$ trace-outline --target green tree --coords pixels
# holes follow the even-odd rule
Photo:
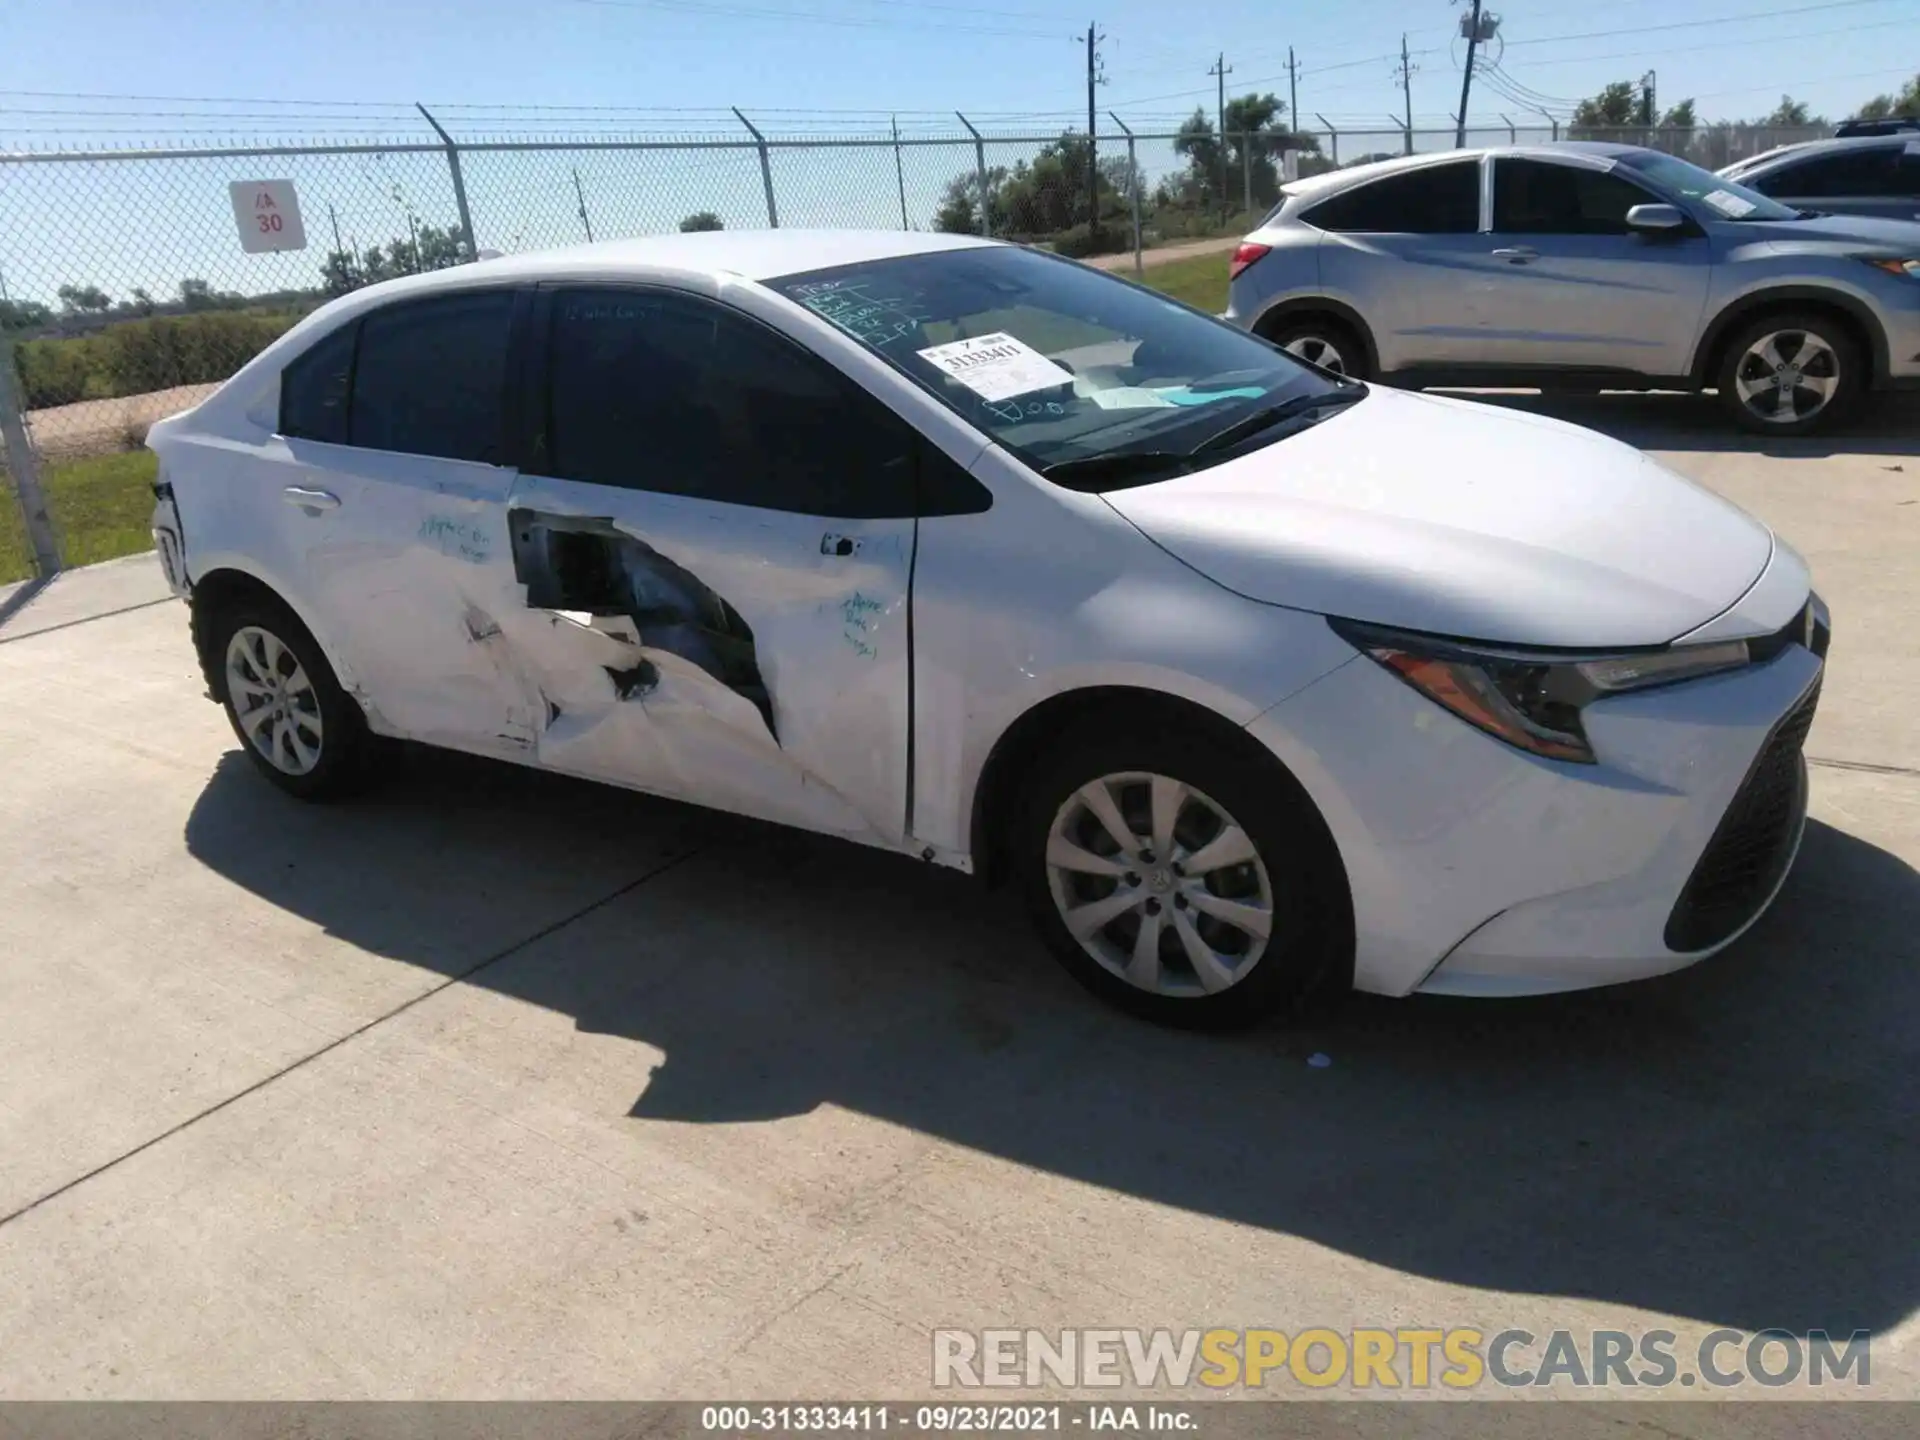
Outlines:
[[[65,285],[58,288],[56,293],[64,308],[70,312],[80,314],[98,314],[106,312],[112,305],[111,297],[96,286],[91,285],[81,286]]]
[[[1756,123],[1761,125],[1780,127],[1800,127],[1826,125],[1825,117],[1811,116],[1808,105],[1787,95],[1783,95],[1779,104],[1773,112]]]
[[[1199,108],[1180,126],[1173,148],[1188,161],[1187,173],[1161,189],[1170,202],[1184,207],[1238,209],[1244,204],[1250,181],[1255,208],[1270,206],[1278,199],[1281,159],[1288,149],[1303,151],[1300,168],[1307,173],[1330,167],[1318,162],[1318,137],[1290,130],[1284,122],[1287,106],[1273,94],[1250,93],[1233,99],[1226,105],[1224,142],[1203,108]]]
[[[51,310],[46,305],[31,301],[0,301],[0,329],[19,330],[41,329],[51,324],[53,318]]]
[[[720,231],[724,229],[724,222],[718,214],[710,210],[704,210],[689,215],[680,222],[679,229],[682,233],[691,233]]]
[[[1582,138],[1596,131],[1622,129],[1635,124],[1639,109],[1639,98],[1635,84],[1630,81],[1618,81],[1606,85],[1597,95],[1579,102],[1572,117],[1570,133],[1573,138]]]
[[[1872,119],[1912,116],[1920,118],[1920,74],[1916,74],[1898,92],[1874,96],[1856,111],[1857,118]]]
[[[1660,121],[1661,128],[1690,131],[1696,128],[1698,123],[1694,99],[1688,98],[1669,108]]]
[[[952,234],[980,234],[979,211],[980,176],[976,169],[955,176],[947,183],[933,219],[933,229]],[[1006,166],[992,166],[986,172],[988,214],[993,234],[999,235],[1006,230],[1005,188],[1010,174]]]
[[[156,303],[151,295],[143,288],[137,287],[132,290],[130,299],[131,307],[137,315],[144,318],[153,315],[156,308]]]
[[[330,250],[323,258],[321,266],[322,290],[330,297],[342,295],[364,286],[407,275],[442,269],[462,263],[468,258],[464,239],[455,225],[416,224],[407,237],[395,237],[384,247],[372,245],[359,255],[344,249]]]

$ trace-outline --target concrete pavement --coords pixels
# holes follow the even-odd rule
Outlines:
[[[1920,1050],[1920,688],[1911,597],[1920,581],[1920,425],[1896,412],[1830,443],[1737,450],[1705,401],[1613,399],[1509,402],[1615,430],[1753,509],[1807,551],[1837,620],[1830,674],[1814,736],[1814,819],[1799,868],[1771,916],[1725,956],[1663,982],[1542,1002],[1357,1001],[1332,1017],[1225,1040],[1153,1031],[1100,1009],[1040,954],[1008,899],[946,872],[672,804],[454,757],[416,756],[386,789],[346,807],[300,807],[257,780],[200,687],[179,606],[158,603],[150,559],[65,576],[0,626],[0,1398],[775,1397],[927,1394],[932,1326],[1608,1327],[1875,1330],[1873,1395],[1920,1396],[1917,1103]]]

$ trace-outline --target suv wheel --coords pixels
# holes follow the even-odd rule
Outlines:
[[[1296,357],[1323,370],[1356,379],[1364,379],[1367,371],[1365,352],[1358,338],[1348,328],[1334,320],[1311,316],[1302,319],[1285,322],[1269,337],[1272,342]]]
[[[1257,766],[1202,739],[1170,733],[1081,733],[1061,744],[1034,771],[1011,850],[1032,918],[1056,957],[1082,984],[1123,1009],[1160,1023],[1203,1029],[1249,1024],[1286,1002],[1303,999],[1347,971],[1341,947],[1344,881],[1333,845],[1311,803],[1277,764]]]
[[[233,730],[256,767],[279,788],[303,800],[327,800],[359,789],[369,774],[373,738],[356,703],[343,691],[318,644],[290,610],[263,598],[247,597],[222,604],[208,629],[209,650],[217,665],[220,696]]]
[[[1744,428],[1767,435],[1803,435],[1844,417],[1864,386],[1864,365],[1850,336],[1842,326],[1820,314],[1781,314],[1763,317],[1741,327],[1730,340],[1723,357],[1718,378],[1718,393]]]

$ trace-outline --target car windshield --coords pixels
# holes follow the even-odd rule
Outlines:
[[[1037,468],[1072,488],[1099,491],[1135,485],[1227,458],[1239,445],[1206,445],[1236,426],[1247,425],[1246,445],[1292,433],[1282,420],[1313,423],[1322,396],[1334,403],[1358,397],[1364,388],[1325,375],[1265,341],[1134,284],[1077,263],[1011,245],[900,256],[772,279],[769,286],[854,337]],[[1275,425],[1249,424],[1257,414],[1273,414]]]
[[[1797,210],[1784,206],[1726,176],[1720,176],[1678,158],[1658,152],[1642,151],[1621,156],[1617,163],[1639,174],[1668,195],[1709,207],[1719,219],[1731,221],[1780,221],[1800,218]]]

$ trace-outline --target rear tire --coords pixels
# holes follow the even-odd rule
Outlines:
[[[1319,368],[1351,379],[1362,380],[1368,377],[1369,368],[1363,344],[1351,328],[1330,317],[1311,315],[1281,322],[1267,338],[1296,357]]]
[[[1249,756],[1188,729],[1147,724],[1125,729],[1077,729],[1041,758],[1029,775],[1007,850],[1034,924],[1060,963],[1083,985],[1119,1008],[1157,1023],[1186,1028],[1220,1029],[1246,1026],[1284,1006],[1351,983],[1351,930],[1344,874],[1330,836],[1305,791],[1270,757]],[[1115,823],[1128,831],[1129,845],[1113,832]]]
[[[357,704],[342,689],[323,651],[299,619],[285,605],[261,595],[243,595],[221,602],[206,626],[206,652],[217,693],[240,745],[258,770],[281,790],[302,800],[325,801],[356,793],[371,779],[375,741]]]
[[[1757,434],[1782,437],[1805,435],[1843,421],[1853,411],[1866,386],[1866,364],[1847,327],[1820,312],[1786,312],[1760,317],[1739,327],[1725,346],[1716,378],[1720,399],[1742,428]]]

